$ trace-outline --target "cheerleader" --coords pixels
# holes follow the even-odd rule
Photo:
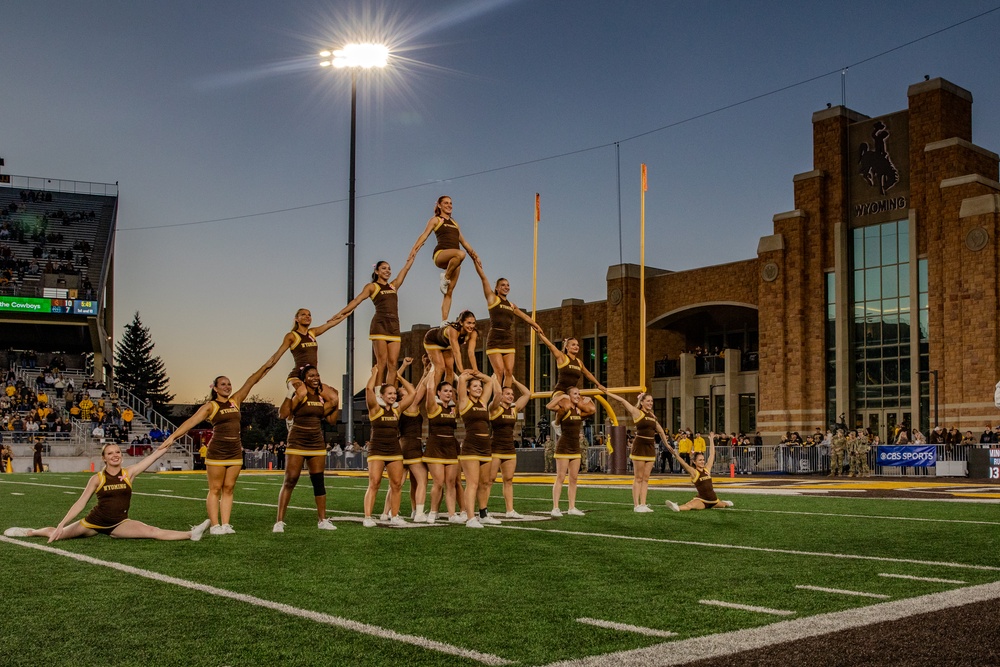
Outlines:
[[[489,377],[482,373],[466,369],[458,379],[459,410],[465,429],[465,434],[458,459],[466,481],[464,508],[468,511],[468,518],[465,525],[470,528],[482,528],[484,523],[499,524],[498,520],[487,516],[487,498],[482,495],[487,491],[492,459],[489,425],[490,417],[488,406],[493,390],[493,384]],[[479,518],[474,513],[477,500],[479,504]]]
[[[580,440],[584,417],[580,407],[581,401],[580,390],[575,386],[569,386],[565,394],[565,401],[558,403],[556,410],[557,414],[556,419],[561,425],[561,432],[555,448],[556,477],[552,489],[553,508],[551,514],[554,518],[563,516],[559,506],[563,482],[568,476],[568,493],[569,507],[567,514],[575,516],[584,516],[583,512],[575,507],[577,480],[581,462]]]
[[[539,333],[540,340],[551,350],[556,361],[558,371],[557,380],[551,399],[545,408],[558,412],[567,411],[572,403],[568,397],[568,389],[572,387],[578,387],[582,378],[586,376],[602,393],[608,391],[591,373],[577,356],[580,350],[579,341],[573,337],[563,339],[563,350],[558,349],[544,334]],[[584,419],[596,413],[596,406],[590,397],[581,397],[576,406]]]
[[[302,308],[295,313],[292,330],[285,335],[281,344],[269,361],[276,363],[286,351],[291,351],[293,358],[294,366],[286,378],[286,386],[292,389],[297,388],[301,382],[299,378],[300,371],[307,366],[318,367],[318,337],[345,319],[346,315],[337,314],[318,327],[311,328],[312,320],[311,312],[307,309]]]
[[[638,513],[648,513],[654,511],[647,505],[647,494],[650,475],[656,460],[656,435],[663,432],[652,411],[653,399],[650,393],[640,393],[634,405],[614,393],[608,392],[607,396],[618,401],[625,407],[635,426],[635,437],[632,442],[630,458],[633,464],[634,478],[632,488],[634,511]],[[665,434],[660,436],[665,439]]]
[[[428,221],[424,231],[413,246],[410,255],[414,257],[433,231],[437,242],[433,252],[433,261],[438,268],[443,269],[440,278],[440,290],[444,296],[441,311],[443,324],[448,322],[453,292],[457,284],[461,265],[467,254],[462,248],[472,253],[473,249],[468,244],[462,235],[458,225],[451,217],[453,205],[450,196],[440,196],[437,201],[433,215]]]
[[[378,491],[381,483],[383,470],[387,471],[390,487],[388,495],[391,500],[390,523],[394,525],[405,525],[405,521],[399,515],[399,510],[404,470],[398,427],[400,413],[410,407],[416,397],[413,391],[396,403],[397,394],[395,385],[382,384],[376,389],[376,384],[380,371],[375,365],[366,387],[366,399],[371,425],[371,434],[368,458],[369,485],[364,498],[364,528],[375,527],[376,523],[372,516]]]
[[[515,346],[514,329],[515,317],[519,317],[541,335],[542,329],[535,321],[507,299],[510,291],[509,281],[505,278],[501,278],[491,287],[478,255],[470,252],[477,271],[481,279],[490,317],[490,327],[486,342],[486,354],[495,374],[500,378],[503,387],[511,387],[514,380]]]
[[[211,525],[210,534],[221,535],[236,533],[230,522],[234,498],[235,485],[243,466],[243,450],[241,440],[241,418],[240,407],[252,389],[277,362],[278,357],[273,356],[236,391],[232,392],[232,383],[227,376],[217,376],[210,387],[211,398],[164,441],[168,446],[205,420],[212,424],[213,430],[205,458],[206,474],[209,488],[206,503],[207,512]]]
[[[518,413],[522,412],[531,398],[530,390],[511,376],[512,381],[521,396],[515,400],[514,388],[501,386],[499,378],[495,375],[491,377],[494,388],[494,397],[490,409],[490,420],[492,428],[491,450],[492,454],[491,465],[485,491],[479,495],[488,500],[492,485],[499,471],[502,476],[502,486],[507,518],[520,519],[524,517],[514,510],[512,482],[516,466],[516,453],[514,441],[514,430]]]
[[[307,465],[313,489],[318,516],[318,529],[323,530],[335,530],[336,526],[326,517],[326,493],[324,476],[326,453],[326,446],[322,430],[322,421],[336,424],[339,407],[339,394],[335,389],[321,382],[319,372],[314,366],[307,366],[299,372],[300,384],[286,396],[279,410],[279,418],[295,417],[289,434],[286,450],[286,466],[283,483],[279,495],[277,519],[272,532],[283,533],[285,528],[284,517],[293,491],[299,479],[304,461]]]
[[[456,364],[460,373],[467,367],[463,364],[461,346],[466,344],[469,367],[474,371],[478,371],[475,357],[478,335],[475,315],[469,310],[461,312],[456,322],[443,324],[439,327],[429,329],[424,336],[424,348],[432,365],[435,369],[435,382],[446,381],[452,385],[454,381],[454,368]]]
[[[441,501],[444,496],[449,522],[454,523],[464,522],[455,512],[456,500],[456,482],[458,478],[459,466],[458,454],[459,448],[455,435],[457,424],[457,412],[454,402],[454,386],[449,382],[443,381],[435,385],[436,372],[433,363],[425,381],[425,411],[428,423],[428,436],[422,461],[427,467],[430,475],[433,479],[430,510],[427,514],[427,523],[433,524],[436,520]]]
[[[391,279],[391,268],[388,262],[381,260],[374,265],[371,280],[355,298],[331,319],[338,321],[347,317],[366,299],[372,299],[375,310],[370,326],[369,339],[372,343],[373,351],[379,371],[377,381],[385,377],[385,384],[396,385],[396,365],[398,361],[401,344],[401,336],[398,312],[397,292],[401,287],[415,257],[415,253],[411,253],[404,266],[395,279]]]
[[[713,431],[710,435],[709,444],[709,453],[707,459],[704,452],[696,452],[692,454],[692,464],[688,464],[684,459],[680,458],[670,445],[664,440],[666,446],[689,474],[696,490],[696,495],[691,501],[679,506],[674,502],[667,499],[666,504],[672,511],[685,511],[733,507],[732,501],[718,499],[713,487],[711,471],[715,456],[715,435]],[[661,438],[664,437],[661,431]]]
[[[105,464],[101,471],[91,477],[81,495],[57,526],[35,529],[13,527],[3,531],[6,537],[46,537],[49,543],[54,541],[95,536],[100,533],[116,538],[144,538],[160,540],[186,540],[199,541],[210,524],[209,519],[188,531],[164,530],[129,518],[133,480],[169,450],[170,442],[166,441],[150,454],[139,462],[126,468],[122,468],[123,456],[118,444],[105,444],[100,455]],[[83,519],[70,523],[83,510],[93,494],[97,496],[97,504]]]
[[[427,468],[423,461],[423,444],[422,440],[423,420],[421,409],[426,392],[426,379],[431,370],[426,355],[424,361],[424,374],[417,383],[416,388],[403,377],[403,371],[412,361],[410,357],[405,358],[396,375],[402,386],[397,394],[401,392],[404,397],[413,396],[413,400],[407,409],[400,409],[398,426],[399,440],[403,458],[403,464],[410,480],[411,518],[417,522],[425,522],[427,517],[424,511],[426,502]],[[382,519],[388,521],[392,494],[387,494]]]

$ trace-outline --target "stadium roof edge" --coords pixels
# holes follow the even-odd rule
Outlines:
[[[118,197],[118,183],[113,184],[74,180],[4,174],[0,174],[0,187],[16,188],[33,190]]]

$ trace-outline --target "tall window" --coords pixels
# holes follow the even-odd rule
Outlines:
[[[694,400],[695,404],[694,413],[694,425],[693,430],[697,432],[706,433],[709,431],[710,410],[710,403],[709,396],[696,396]]]
[[[595,375],[602,385],[607,385],[608,371],[608,343],[606,334],[598,337],[598,348],[597,353],[598,367],[598,371]]]
[[[553,383],[552,376],[552,355],[550,349],[543,344],[538,344],[537,348],[538,370],[538,391],[544,392],[552,390]]]
[[[853,230],[853,326],[851,346],[853,358],[855,407],[858,411],[909,406],[911,393],[910,372],[910,329],[912,313],[910,289],[909,224],[907,219]]]
[[[740,431],[745,434],[752,435],[756,430],[756,394],[739,394],[739,400],[740,406],[739,410],[740,416]]]
[[[836,422],[836,286],[835,272],[827,272],[825,281],[826,293],[825,359],[826,365],[826,421],[828,425]],[[741,429],[742,427],[742,398],[741,400]]]
[[[918,332],[919,378],[919,396],[921,420],[920,428],[925,433],[930,432],[931,418],[937,416],[931,414],[930,397],[931,388],[930,383],[931,379],[929,363],[929,303],[928,299],[929,287],[927,259],[919,259],[917,263],[918,267],[918,316],[919,328]]]
[[[671,413],[670,430],[671,434],[675,434],[680,431],[681,425],[681,401],[680,397],[671,397]]]

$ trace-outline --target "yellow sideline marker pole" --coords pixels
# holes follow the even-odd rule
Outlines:
[[[535,199],[534,227],[533,270],[532,309],[532,319],[534,320],[536,316],[537,282],[537,262],[538,240],[538,229],[540,218],[540,194],[536,192]],[[535,380],[536,332],[532,327],[530,334],[529,359],[529,389],[534,398]]]
[[[645,194],[648,188],[647,183],[647,164],[641,163],[641,208],[640,275],[640,370],[639,385],[644,388],[640,391],[645,391],[646,355],[646,313],[645,290],[645,261],[644,257],[645,247]]]

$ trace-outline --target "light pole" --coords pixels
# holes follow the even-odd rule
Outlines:
[[[356,97],[357,70],[386,67],[390,50],[384,45],[365,43],[363,44],[349,44],[338,50],[320,52],[320,56],[327,59],[319,64],[324,67],[349,68],[351,73],[351,114],[350,137],[349,177],[348,257],[347,270],[347,299],[349,303],[354,298],[355,250],[356,168]],[[353,408],[354,382],[354,312],[347,317],[346,371],[344,380],[346,433],[345,438],[345,446],[351,445],[354,440],[354,412]]]

